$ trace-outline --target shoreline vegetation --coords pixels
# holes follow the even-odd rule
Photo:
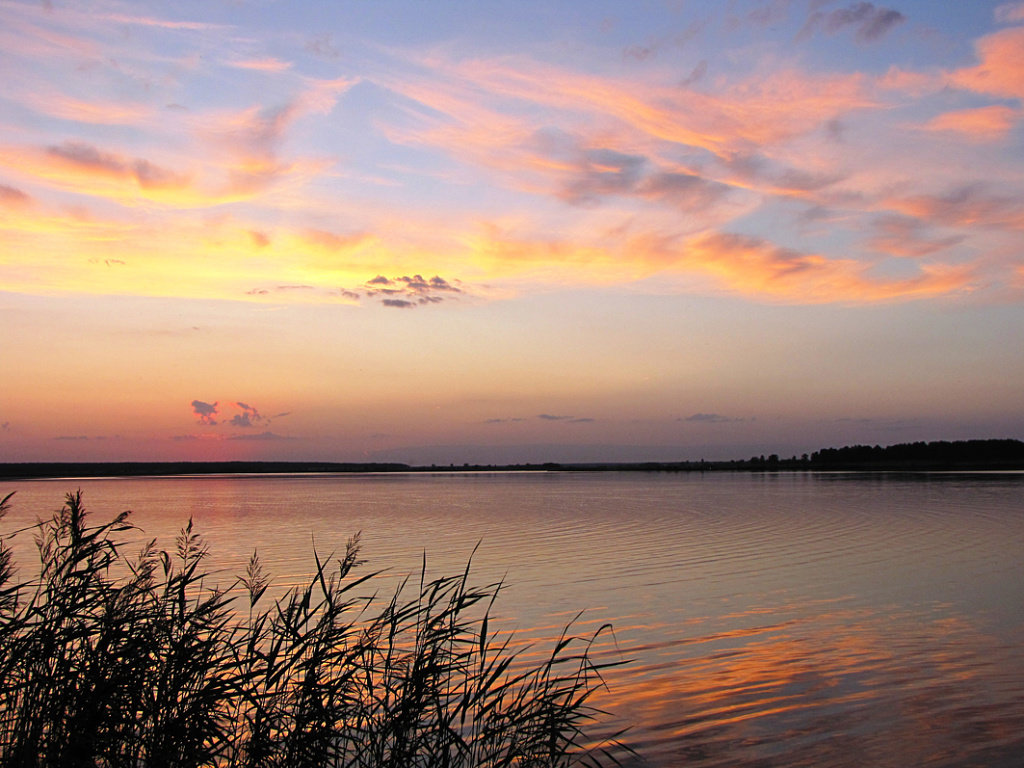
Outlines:
[[[0,480],[59,478],[248,474],[375,473],[512,472],[518,471],[589,472],[616,471],[650,472],[781,471],[965,471],[1024,470],[1024,442],[1014,439],[980,439],[976,440],[902,443],[885,447],[861,445],[822,449],[809,454],[784,458],[775,454],[755,456],[745,459],[707,461],[703,459],[662,462],[625,462],[489,464],[460,464],[420,466],[393,462],[261,461],[76,462],[34,462],[0,463]]]
[[[519,645],[510,632],[497,629],[491,611],[503,583],[473,586],[468,572],[437,579],[426,576],[426,554],[421,572],[386,594],[379,594],[374,572],[361,573],[357,535],[340,555],[313,552],[313,574],[281,595],[266,594],[272,583],[254,552],[246,572],[226,588],[212,584],[202,568],[208,549],[189,521],[170,550],[159,550],[154,539],[129,556],[126,533],[135,530],[127,512],[96,526],[87,517],[80,492],[68,494],[62,510],[17,534],[36,536],[40,569],[25,581],[18,576],[6,536],[0,538],[0,765],[33,767],[96,766],[247,768],[325,766],[344,768],[469,768],[602,766],[634,753],[613,734],[597,735],[605,713],[591,705],[592,695],[604,686],[603,670],[626,662],[595,659],[593,645],[611,626],[577,636],[571,623],[544,648]],[[0,501],[2,519],[12,494]]]

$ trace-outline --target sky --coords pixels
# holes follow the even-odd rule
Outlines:
[[[796,455],[829,446],[1024,436],[1024,2],[725,0],[481,2],[259,0],[0,2],[0,461],[223,460],[399,461],[418,464],[724,459],[763,454]]]

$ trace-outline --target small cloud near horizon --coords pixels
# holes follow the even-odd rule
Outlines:
[[[293,440],[298,439],[294,437],[281,435],[268,431],[255,434],[244,434],[232,435],[226,439],[230,440],[261,441],[270,441]]]
[[[563,421],[569,423],[590,423],[595,421],[595,419],[590,417],[580,417],[559,415],[555,415],[546,413],[536,415],[538,419],[549,421]]]
[[[680,417],[679,421],[705,423],[719,423],[742,422],[744,419],[731,418],[717,413],[695,413],[688,417]]]
[[[207,434],[186,434],[171,436],[171,440],[177,442],[206,441],[286,441],[299,439],[295,437],[282,435],[268,431],[265,431],[260,433],[227,435],[206,433]]]
[[[263,419],[257,409],[245,403],[239,401],[233,404],[238,408],[242,409],[242,413],[234,415],[229,423],[233,426],[245,428],[249,428],[264,420]]]
[[[209,426],[215,426],[218,422],[215,417],[218,413],[217,407],[219,402],[209,403],[195,399],[191,402],[192,412],[197,418],[197,423]]]
[[[59,435],[50,439],[60,441],[95,441],[118,440],[122,439],[121,435],[116,434],[114,435]]]

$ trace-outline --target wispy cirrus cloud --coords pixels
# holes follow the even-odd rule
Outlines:
[[[11,206],[24,206],[30,204],[32,197],[22,190],[17,188],[5,185],[0,185],[0,205]]]
[[[149,27],[170,30],[205,31],[218,31],[229,29],[229,25],[210,22],[202,22],[190,20],[174,20],[161,17],[112,13],[108,14],[101,14],[97,17],[110,23],[134,26]]]
[[[132,206],[143,200],[159,203],[179,204],[183,203],[196,204],[209,199],[195,187],[191,169],[176,170],[144,157],[132,156],[108,150],[87,142],[68,141],[44,147],[30,147],[0,146],[0,164],[27,181],[52,189],[67,191],[98,200],[109,200]]]
[[[56,24],[39,12],[19,7],[15,24],[25,37],[64,62],[87,59],[110,90],[23,89],[11,98],[34,111],[87,127],[32,144],[11,140],[0,148],[0,170],[11,189],[32,195],[34,215],[7,216],[7,245],[33,237],[85,290],[179,292],[208,296],[299,301],[371,300],[396,309],[433,305],[470,291],[457,280],[434,286],[413,271],[460,276],[476,285],[523,279],[562,284],[615,284],[665,275],[715,276],[717,283],[747,294],[798,302],[801,285],[811,288],[809,301],[823,301],[825,273],[835,275],[851,293],[830,292],[837,302],[927,297],[975,269],[971,257],[992,250],[984,228],[1016,228],[1012,183],[962,195],[978,181],[940,168],[914,146],[905,158],[893,149],[908,119],[885,116],[949,84],[952,94],[918,124],[921,146],[966,136],[979,145],[1009,139],[1021,110],[1003,103],[978,106],[978,97],[1019,98],[1018,28],[1002,29],[975,42],[977,64],[953,70],[892,70],[884,76],[801,65],[800,56],[751,55],[748,67],[709,66],[707,57],[689,61],[684,72],[657,64],[655,55],[634,57],[628,70],[578,67],[527,53],[454,56],[449,49],[390,51],[379,62],[332,79],[309,77],[300,52],[286,62],[230,28],[182,18],[121,14],[119,35],[174,41],[173,75],[154,81],[156,66],[143,47],[116,40],[106,26],[70,11]],[[360,82],[368,86],[352,97],[374,103],[368,128],[377,138],[472,169],[475,182],[506,195],[507,217],[474,208],[441,215],[403,199],[401,217],[361,200],[343,180],[344,147],[302,142],[309,133],[323,134],[345,97]],[[865,1],[830,8],[816,4],[807,32],[876,42],[909,19],[893,9]],[[800,246],[805,259],[779,257],[810,210],[832,210],[841,236],[869,247],[855,254],[819,240]],[[86,229],[85,263],[104,263],[90,243],[106,236],[107,257],[133,266],[117,278],[83,280],[55,256]],[[190,94],[184,83],[213,76],[267,81],[266,92],[226,95],[215,109]],[[757,249],[724,248],[749,216],[774,222]],[[886,279],[876,267],[882,256],[929,258],[914,278]],[[121,68],[150,74],[131,99],[111,98],[126,72],[110,70],[111,49],[123,52]],[[771,26],[794,11],[783,2],[746,13],[745,25]],[[886,215],[918,219],[903,244],[877,222]],[[235,52],[200,60],[197,52],[215,35],[232,37]],[[79,223],[47,201],[72,194]],[[763,278],[743,277],[727,264],[756,263]],[[129,126],[147,141],[125,143],[111,126]],[[28,208],[23,198],[0,191],[0,206]],[[994,283],[1013,268],[989,258]],[[54,45],[66,35],[79,43],[73,54]],[[1015,3],[995,15],[1012,24]],[[357,281],[375,272],[392,284]],[[159,236],[172,226],[178,237],[172,244]],[[442,186],[453,178],[440,170],[434,177]],[[337,52],[329,35],[317,40]],[[174,264],[181,277],[165,280]],[[963,246],[947,258],[946,245]]]
[[[229,60],[225,62],[227,66],[235,68],[268,73],[277,73],[287,71],[293,67],[293,63],[272,57],[255,59],[243,59]]]
[[[133,182],[143,190],[185,187],[188,183],[188,178],[141,158],[127,158],[114,153],[104,151],[86,142],[69,142],[47,147],[45,151],[48,158],[52,160],[56,168],[68,171],[76,175],[91,176],[98,176]]]
[[[538,132],[531,144],[537,158],[545,160],[554,185],[553,194],[568,204],[584,206],[597,205],[610,197],[632,197],[652,201],[690,212],[708,211],[733,189],[728,185],[705,177],[691,169],[668,165],[641,154],[629,154],[611,147],[588,145],[584,137],[551,130]]]
[[[41,93],[33,91],[23,95],[23,101],[40,113],[71,122],[99,125],[141,125],[154,116],[154,107],[143,103],[134,103],[124,100],[73,97],[59,92]]]
[[[970,228],[984,227],[1014,229],[1024,229],[1024,210],[1018,197],[1008,192],[1003,192],[989,183],[977,182],[952,188],[944,193],[921,194],[887,200],[887,205],[897,211],[939,225]]]
[[[761,238],[720,233],[694,238],[686,244],[685,259],[690,267],[716,277],[728,288],[743,294],[799,303],[870,302],[945,295],[972,291],[975,274],[970,266],[920,263],[917,275],[898,278],[872,275],[872,264],[852,259],[831,259],[815,253],[805,253],[779,247]]]
[[[244,198],[259,194],[284,179],[309,180],[328,165],[324,159],[287,157],[281,153],[285,138],[295,122],[310,114],[328,115],[339,97],[354,83],[352,79],[340,78],[333,80],[305,80],[301,92],[290,101],[276,106],[253,106],[240,111],[227,111],[199,116],[191,121],[199,138],[209,149],[207,161],[218,170],[224,185],[222,194]]]
[[[743,295],[790,303],[824,303],[837,302],[866,303],[962,294],[973,292],[977,277],[974,265],[960,263],[918,262],[916,276],[888,277],[877,269],[879,262],[835,257],[780,247],[763,238],[718,232],[682,237],[624,236],[601,247],[584,247],[568,242],[516,241],[505,238],[495,230],[488,245],[481,245],[482,250],[497,249],[505,266],[519,259],[527,269],[535,261],[553,262],[552,253],[566,271],[585,270],[591,279],[612,282],[626,274],[630,280],[689,274],[705,276],[721,289]],[[904,224],[903,233],[914,233],[916,241],[901,244],[897,252],[886,255],[924,256],[961,242],[954,234],[945,239],[928,237],[925,224]],[[899,227],[889,221],[887,230],[881,225],[872,244],[875,248],[890,242]],[[619,253],[628,253],[629,273],[620,259]]]
[[[441,117],[423,117],[419,128],[392,129],[395,138],[431,144],[454,154],[492,167],[540,172],[562,169],[533,150],[536,125],[530,114],[535,107],[561,112],[563,127],[580,134],[600,132],[615,139],[614,143],[654,150],[661,141],[728,160],[733,154],[778,143],[812,130],[847,110],[874,106],[862,75],[821,74],[813,75],[790,69],[742,81],[712,92],[669,84],[617,80],[569,71],[525,59],[454,61],[432,60],[422,64],[432,69],[437,82],[387,80],[388,87],[419,103]]]
[[[878,217],[874,222],[875,232],[868,242],[869,247],[885,254],[915,258],[925,257],[957,245],[964,241],[964,235],[958,234],[939,236],[930,233],[928,225],[917,218],[889,214]]]

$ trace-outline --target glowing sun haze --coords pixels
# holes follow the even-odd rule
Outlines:
[[[830,445],[1024,435],[1024,2],[840,1],[352,3],[259,0],[159,2],[0,2],[0,460],[251,459],[396,460],[414,463],[696,459],[798,454]]]

